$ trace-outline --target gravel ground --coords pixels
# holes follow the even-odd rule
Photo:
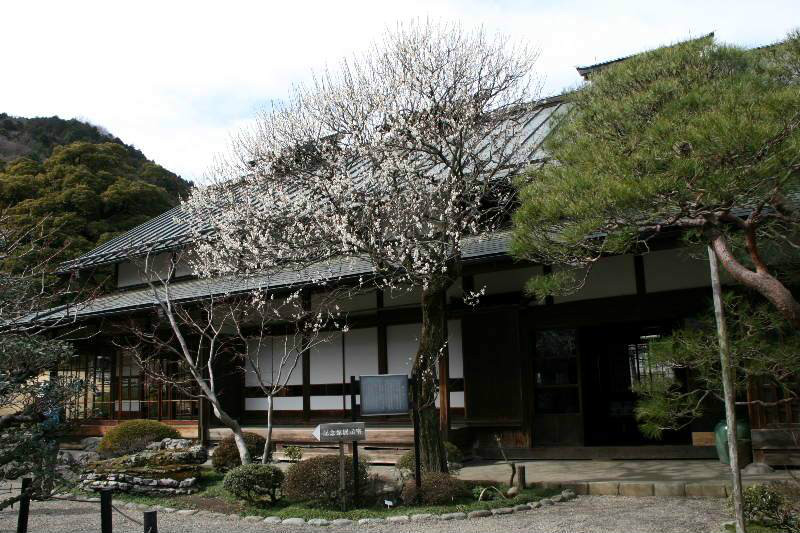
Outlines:
[[[671,498],[640,498],[584,496],[574,501],[512,515],[456,521],[431,520],[403,523],[385,523],[366,526],[353,525],[344,528],[274,525],[200,512],[191,516],[180,516],[173,513],[158,512],[159,532],[164,533],[282,532],[307,533],[333,532],[406,533],[492,533],[496,532],[599,533],[719,533],[722,529],[721,524],[728,519],[724,500]],[[32,502],[28,532],[79,533],[99,531],[99,505],[59,501],[43,502]],[[0,511],[0,532],[14,532],[16,527],[17,509]],[[142,527],[114,513],[114,531],[120,533],[142,532]],[[140,520],[142,512],[122,507],[122,511]]]

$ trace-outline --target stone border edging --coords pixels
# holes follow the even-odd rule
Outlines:
[[[721,481],[685,482],[667,481],[595,481],[593,482],[571,482],[567,483],[553,482],[539,482],[529,483],[528,487],[534,487],[558,490],[566,489],[571,490],[578,495],[590,495],[644,497],[650,496],[663,497],[725,498],[729,497],[732,490],[729,483]]]
[[[408,515],[395,515],[384,518],[365,518],[357,520],[343,519],[330,520],[319,518],[305,519],[297,517],[293,517],[282,519],[275,516],[263,518],[257,515],[241,516],[237,514],[228,514],[204,511],[193,509],[178,509],[160,506],[151,506],[130,502],[123,504],[122,507],[133,510],[156,510],[162,512],[188,516],[199,514],[206,516],[266,523],[267,524],[278,524],[290,526],[345,526],[360,525],[365,526],[382,523],[403,523],[411,521],[432,520],[455,520],[474,519],[505,515],[533,510],[578,498],[577,493],[568,488],[556,495],[525,504],[519,504],[512,507],[502,507],[491,509],[474,510],[466,513],[462,512],[454,512],[438,514],[421,513]]]

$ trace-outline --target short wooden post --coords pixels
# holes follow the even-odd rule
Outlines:
[[[344,446],[344,442],[340,440],[339,445],[339,464],[340,484],[339,491],[340,489],[341,509],[342,511],[346,511],[346,482],[345,465]]]
[[[21,492],[22,496],[20,500],[17,529],[17,533],[27,533],[30,502],[30,488],[32,484],[32,480],[29,478],[22,478]]]
[[[418,406],[419,401],[417,387],[418,381],[414,377],[409,381],[412,388],[412,413],[414,437],[415,471],[415,483],[418,490],[421,486],[421,464],[420,441],[420,422]]]
[[[352,445],[353,489],[354,493],[353,498],[353,505],[357,507],[359,496],[359,473],[358,440],[353,440]],[[358,384],[355,376],[351,376],[350,380],[351,388],[351,417],[353,422],[357,422],[356,401],[356,395]]]
[[[521,466],[517,466],[517,477],[516,484],[517,488],[521,491],[526,488],[526,471],[525,466],[519,465]]]
[[[112,533],[112,495],[111,491],[102,491],[100,494],[100,503],[101,525],[101,533]]]
[[[157,511],[147,511],[143,513],[143,533],[158,533],[157,516]]]

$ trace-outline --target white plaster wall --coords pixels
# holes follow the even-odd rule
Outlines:
[[[117,284],[118,288],[126,287],[139,284],[144,283],[146,279],[143,275],[145,259],[143,258],[138,260],[119,262],[117,270]],[[151,257],[148,261],[148,268],[162,276],[167,276],[170,267],[171,253],[162,253]]]
[[[273,403],[274,410],[302,410],[303,405],[303,400],[301,396],[295,397],[275,397]],[[267,398],[245,398],[245,410],[252,411],[267,411]]]
[[[345,334],[345,379],[349,380],[350,376],[369,375],[373,375],[378,373],[378,339],[377,328],[366,328],[352,329]]]
[[[280,376],[282,383],[297,352],[295,345],[297,339],[293,336],[264,337],[261,342],[261,348],[258,354],[258,362],[262,377],[276,379]],[[287,385],[302,385],[302,357],[301,357],[288,380]],[[253,370],[246,370],[245,375],[245,386],[259,386],[258,379]],[[248,349],[252,354],[258,347],[258,339],[251,339],[248,344]],[[282,373],[280,367],[280,359],[288,352],[289,357],[288,362]]]
[[[389,374],[410,374],[413,364],[413,359],[419,346],[419,338],[421,330],[421,323],[414,323],[412,324],[392,325],[387,327],[387,348],[388,370]]]
[[[605,258],[597,262],[593,267],[585,284],[581,290],[574,294],[566,296],[554,296],[554,303],[559,303],[636,294],[636,286],[634,260],[632,254]]]
[[[480,291],[482,287],[486,288],[485,294],[489,295],[516,292],[522,292],[528,280],[532,277],[537,276],[542,274],[542,268],[538,266],[532,267],[518,268],[478,274],[474,275],[474,291]]]
[[[388,373],[393,374],[410,374],[413,364],[413,360],[419,345],[419,337],[421,330],[421,323],[387,326],[387,337]],[[463,354],[461,324],[461,320],[448,320],[448,329],[449,371],[451,378],[463,378]],[[462,392],[453,392],[450,396],[452,407],[464,407],[464,396]]]
[[[342,355],[342,335],[339,331],[330,333],[324,333],[325,337],[323,342],[320,342],[311,347],[310,354],[310,384],[341,383],[342,379],[343,366]]]
[[[672,249],[651,252],[643,256],[646,289],[648,293],[653,293],[674,290],[702,287],[710,285],[709,270],[709,265],[708,261],[690,256],[689,250],[683,249]]]

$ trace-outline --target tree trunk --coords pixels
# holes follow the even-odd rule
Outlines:
[[[210,398],[215,415],[220,421],[232,431],[234,439],[240,458],[242,464],[250,464],[252,461],[249,451],[248,451],[241,427],[238,422],[228,415],[219,405],[215,395],[214,398]]]
[[[437,385],[437,364],[440,356],[447,353],[445,293],[446,295],[447,283],[440,282],[422,290],[422,327],[419,346],[412,372],[418,403],[420,427],[420,453],[422,470],[430,472],[447,472],[447,460],[442,437],[439,417],[435,404],[438,390]]]
[[[800,305],[789,290],[782,283],[763,268],[759,268],[755,271],[751,270],[742,264],[736,259],[731,251],[725,236],[717,232],[710,237],[710,244],[726,271],[737,281],[747,287],[757,291],[775,306],[779,313],[792,323],[796,328],[800,329]],[[748,247],[755,246],[752,242]]]
[[[267,434],[261,461],[262,464],[267,464],[269,461],[269,452],[271,448],[272,441],[273,419],[273,398],[271,394],[267,394],[267,401],[268,405],[267,414]]]
[[[722,299],[716,252],[710,245],[708,249],[712,288],[719,343],[719,348],[728,440],[728,445],[733,485],[733,502],[736,533],[746,533],[746,526],[744,520],[741,475],[738,457],[735,404],[735,394],[727,332]]]

